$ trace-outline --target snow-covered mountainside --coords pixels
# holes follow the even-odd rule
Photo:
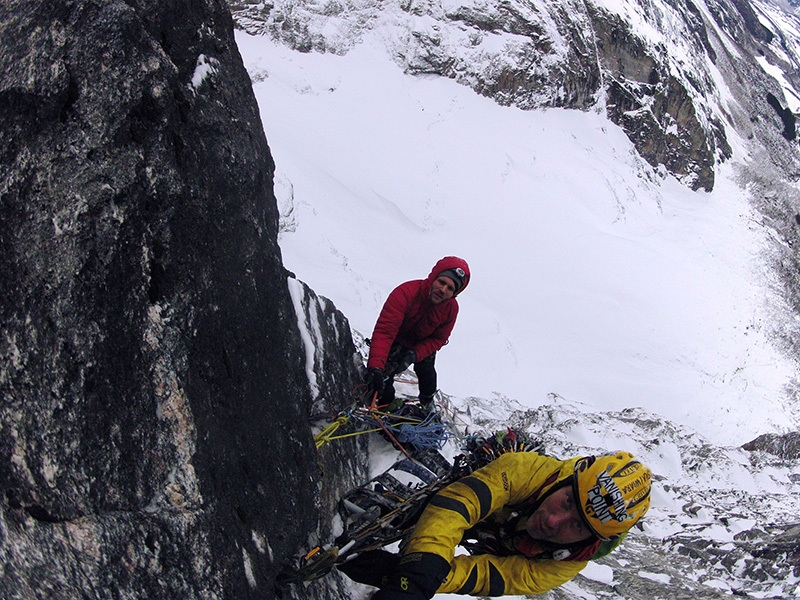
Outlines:
[[[670,173],[692,189],[710,190],[719,184],[719,165],[729,163],[771,239],[771,266],[778,278],[775,284],[796,313],[800,313],[800,287],[796,284],[800,263],[794,250],[800,243],[798,225],[800,155],[795,120],[800,108],[800,20],[797,7],[788,2],[763,0],[651,1],[499,1],[401,0],[396,2],[279,0],[264,2],[240,1],[231,2],[237,25],[250,33],[267,35],[300,52],[347,53],[370,38],[406,73],[449,77],[500,103],[524,108],[561,107],[597,111],[625,131],[638,153],[659,173]],[[774,325],[783,346],[796,357],[800,352],[800,330],[791,318]]]
[[[695,189],[713,189],[715,164],[732,156],[732,128],[746,137],[753,120],[767,120],[771,128],[795,140],[794,123],[789,114],[800,106],[797,69],[800,64],[797,16],[790,7],[766,2],[693,1],[652,2],[620,1],[447,1],[401,0],[397,2],[279,0],[273,3],[234,2],[236,22],[249,33],[266,33],[297,50],[346,53],[370,31],[380,30],[387,49],[406,73],[448,76],[503,104],[529,109],[551,106],[602,110],[628,133],[640,153],[654,166],[662,165]]]
[[[800,356],[800,265],[799,188],[800,146],[792,127],[797,101],[798,33],[796,10],[788,6],[748,2],[662,3],[487,3],[286,2],[233,4],[238,26],[265,37],[239,36],[260,103],[265,130],[277,162],[276,189],[283,216],[283,250],[291,269],[308,264],[298,275],[341,307],[359,330],[372,326],[347,304],[374,305],[372,316],[397,279],[385,275],[377,282],[369,267],[386,258],[407,264],[400,278],[426,275],[410,268],[419,258],[443,251],[469,253],[479,272],[515,272],[532,314],[548,313],[535,325],[508,332],[493,306],[481,316],[487,329],[481,339],[499,338],[484,351],[505,356],[507,365],[581,359],[574,349],[527,361],[516,337],[545,339],[553,347],[595,325],[604,304],[588,300],[579,307],[563,297],[579,293],[629,307],[599,344],[615,345],[611,336],[653,327],[650,338],[681,337],[688,347],[673,352],[683,364],[697,361],[704,392],[771,364],[783,371],[778,356],[754,356],[753,334],[764,335],[793,362]],[[454,92],[445,77],[460,82],[500,103],[527,108],[554,106],[583,109],[583,118],[538,110],[499,112]],[[688,338],[695,335],[730,362],[725,368],[711,371]],[[537,281],[567,280],[556,308],[527,278]],[[747,358],[733,350],[728,311],[737,312],[734,336],[749,335]],[[331,265],[342,279],[336,292],[319,284]],[[628,361],[639,362],[651,340],[634,339]],[[512,78],[503,65],[522,56],[529,64]],[[685,328],[658,326],[694,314],[695,322]],[[392,60],[406,79],[388,73],[380,59]],[[629,287],[653,289],[658,298],[639,298]],[[790,376],[779,394],[798,395]],[[636,313],[651,313],[641,323],[630,320],[634,301]],[[542,330],[556,312],[564,325]],[[766,384],[746,376],[749,392]],[[484,83],[490,75],[503,82],[502,89]],[[336,235],[316,231],[327,224],[341,231]],[[420,56],[442,68],[420,68]],[[354,217],[341,224],[336,221],[344,211]],[[615,138],[620,131],[628,137],[630,147]],[[387,249],[390,230],[398,251]],[[598,390],[581,390],[584,401]],[[515,398],[521,392],[494,388]],[[687,192],[714,188],[711,195]],[[286,45],[275,51],[271,39]]]
[[[640,455],[657,474],[652,512],[621,549],[567,585],[549,594],[550,598],[785,598],[800,595],[800,457],[792,430],[798,429],[797,358],[800,354],[800,227],[800,158],[794,115],[800,110],[800,24],[795,6],[776,2],[676,1],[320,1],[232,2],[243,55],[252,78],[276,164],[276,190],[282,214],[282,248],[287,266],[343,310],[357,331],[367,336],[387,291],[402,280],[425,276],[429,258],[462,252],[476,269],[451,346],[440,352],[441,384],[460,430],[522,428],[545,441],[546,452],[563,457],[621,447]],[[459,94],[453,82],[482,96]]]

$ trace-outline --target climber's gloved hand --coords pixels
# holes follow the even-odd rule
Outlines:
[[[382,370],[377,368],[370,368],[367,373],[365,379],[365,383],[368,389],[369,395],[371,397],[376,393],[382,393],[384,386],[384,375]]]
[[[389,582],[385,585],[373,596],[371,600],[430,600],[449,574],[450,564],[442,557],[432,553],[422,552],[417,552],[406,555],[401,559],[396,572],[389,575]]]
[[[395,574],[402,556],[382,549],[376,549],[361,553],[341,564],[335,567],[340,571],[356,582],[362,583],[379,588],[388,583],[390,574]]]

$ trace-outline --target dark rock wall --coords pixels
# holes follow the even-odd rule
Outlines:
[[[311,384],[311,422],[315,433],[333,422],[340,411],[354,403],[352,396],[359,391],[356,386],[360,384],[363,361],[353,346],[352,334],[348,323],[329,301],[318,296],[304,284],[292,279],[289,285],[305,350],[304,364]],[[319,516],[317,523],[298,533],[306,536],[303,541],[303,552],[317,545],[329,544],[340,532],[341,522],[338,516],[339,499],[348,491],[364,483],[369,479],[368,436],[361,435],[322,443],[315,454],[319,468],[313,486],[315,508]],[[351,581],[335,570],[330,575],[315,581],[276,587],[276,595],[283,600],[340,600],[351,596],[346,590],[353,585]],[[297,564],[285,551],[281,562],[276,562],[276,567]],[[336,431],[334,435],[353,433],[345,427]]]
[[[597,51],[605,76],[607,116],[624,130],[641,155],[654,167],[661,165],[693,189],[714,189],[714,170],[717,159],[728,159],[731,155],[731,150],[726,141],[722,124],[702,112],[704,107],[696,106],[696,98],[710,92],[712,88],[709,82],[694,82],[698,89],[690,90],[670,72],[667,48],[653,48],[631,30],[630,26],[619,17],[595,8],[590,10],[594,30],[597,37]],[[685,18],[696,39],[686,41],[695,45],[699,54],[712,52],[701,19],[690,11],[685,11]]]
[[[766,452],[788,461],[800,459],[800,432],[791,432],[782,435],[776,434],[764,434],[749,442],[743,445],[742,448],[751,452],[760,451]],[[796,475],[800,479],[800,472]]]
[[[304,544],[326,504],[316,484],[321,466],[306,420],[314,398],[306,371],[306,354],[276,240],[278,215],[272,190],[273,165],[249,81],[233,39],[232,21],[225,0],[57,1],[7,0],[0,5],[0,445],[0,592],[2,598],[270,598],[275,570]],[[336,402],[346,396],[358,376],[354,361],[331,361],[325,392]],[[323,317],[338,333],[328,345],[331,356],[355,354],[346,321],[329,305]]]

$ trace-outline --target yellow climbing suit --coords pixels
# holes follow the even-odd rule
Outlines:
[[[511,512],[508,506],[518,505],[532,496],[540,498],[556,485],[573,474],[576,458],[564,461],[532,452],[506,453],[469,476],[455,482],[437,494],[424,510],[404,551],[406,555],[416,552],[425,552],[439,555],[450,563],[451,569],[444,583],[438,588],[437,593],[452,593],[479,596],[524,595],[541,594],[572,579],[588,564],[586,560],[561,560],[529,558],[523,555],[502,556],[486,555],[453,555],[466,530],[493,514],[500,518],[503,511]]]

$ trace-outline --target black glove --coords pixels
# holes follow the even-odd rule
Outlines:
[[[352,580],[379,588],[389,582],[389,575],[396,573],[402,556],[382,549],[376,549],[359,554],[354,558],[337,566],[338,570],[347,575]]]
[[[450,564],[442,557],[433,553],[417,552],[404,556],[400,561],[397,572],[389,576],[389,583],[381,588],[372,598],[372,600],[430,600],[449,574]]]
[[[377,368],[370,368],[367,373],[365,379],[365,383],[367,386],[370,397],[376,393],[381,394],[384,388],[384,376],[383,371]]]

